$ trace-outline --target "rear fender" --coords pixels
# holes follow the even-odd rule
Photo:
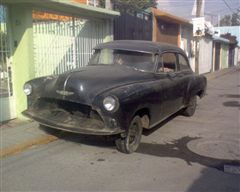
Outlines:
[[[196,76],[191,79],[188,84],[185,98],[184,99],[184,103],[187,104],[191,97],[198,96],[201,98],[206,94],[206,91],[207,81],[205,76],[201,75],[202,76]]]

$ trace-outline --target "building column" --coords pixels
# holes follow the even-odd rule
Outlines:
[[[178,43],[177,41],[178,47],[182,48],[181,47],[181,41],[182,31],[182,27],[180,23],[178,26]]]
[[[26,95],[23,92],[23,87],[24,83],[34,77],[34,70],[33,47],[33,41],[32,18],[32,8],[22,4],[15,4],[9,6],[9,25],[11,32],[11,42],[12,54],[13,88],[13,93],[15,98],[16,104],[16,109],[17,117],[22,118],[21,112],[26,109],[27,105]]]
[[[153,42],[157,42],[158,27],[158,24],[157,19],[154,13],[154,11],[152,8],[152,24],[153,22],[152,27],[152,40]]]

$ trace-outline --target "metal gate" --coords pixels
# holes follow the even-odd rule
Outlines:
[[[33,26],[34,48],[34,56],[35,76],[37,77],[47,75],[56,74],[60,74],[68,70],[78,68],[87,65],[90,57],[92,55],[93,47],[102,42],[107,35],[109,35],[109,28],[110,22],[103,20],[93,20],[70,16],[47,12],[42,12],[34,10],[33,13]]]
[[[11,63],[11,58],[10,41],[9,43],[10,38],[10,34],[8,28],[7,30],[7,26],[8,10],[6,6],[0,5],[0,82],[0,122],[15,118],[16,117],[15,100],[13,96],[12,72]]]
[[[114,18],[114,40],[125,40],[123,39],[130,40],[152,40],[152,14],[149,13],[142,10],[138,10],[130,7],[127,5],[115,2],[114,5],[114,11],[118,11],[122,14],[118,17]]]

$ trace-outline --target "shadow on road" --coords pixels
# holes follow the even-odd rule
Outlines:
[[[240,95],[238,94],[222,94],[218,96],[222,97],[231,98],[236,98],[236,99],[240,98]]]
[[[86,135],[75,133],[68,132],[55,129],[49,128],[45,126],[41,125],[40,128],[41,129],[45,131],[47,133],[55,136],[63,140],[81,144],[84,144],[93,146],[113,148],[115,147],[114,140],[114,138],[107,136],[100,136],[90,135]]]
[[[200,155],[191,151],[188,147],[187,144],[192,141],[201,138],[197,137],[191,137],[188,136],[172,141],[169,143],[160,144],[156,143],[141,143],[139,148],[136,153],[138,153],[147,155],[151,155],[159,157],[177,158],[184,160],[190,167],[194,163],[198,163],[207,167],[215,168],[220,171],[224,171],[224,166],[235,166],[240,167],[240,161],[236,160],[218,159],[210,157]],[[64,140],[76,143],[83,144],[100,147],[115,149],[114,138],[110,137],[99,136],[95,136],[83,135],[65,132],[58,131],[43,127],[42,127],[45,131],[58,137]]]
[[[240,166],[240,161],[236,160],[218,159],[213,158],[200,155],[193,152],[186,146],[189,142],[200,138],[196,137],[191,137],[187,136],[177,140],[175,140],[170,143],[159,144],[151,143],[142,143],[137,151],[137,153],[145,154],[160,157],[167,157],[178,158],[184,160],[187,164],[191,166],[192,163],[198,163],[205,166],[214,168],[221,171],[224,171],[224,166]]]
[[[201,171],[201,174],[199,178],[195,180],[194,181],[188,188],[186,191],[189,192],[225,192],[230,191],[234,192],[240,191],[240,186],[239,182],[240,176],[234,175],[230,175],[216,174],[216,172],[210,169],[206,168]]]
[[[172,143],[157,144],[159,143],[141,143],[137,153],[139,153],[147,155],[151,155],[159,157],[163,157],[178,158],[184,160],[190,167],[194,163],[198,163],[207,167],[215,168],[220,171],[224,171],[224,167],[229,165],[230,166],[236,166],[240,167],[240,161],[236,160],[218,159],[210,157],[200,155],[191,151],[187,146],[188,143],[192,141],[201,138],[197,137],[191,137],[187,136],[176,140],[170,142]],[[97,136],[77,134],[73,133],[56,130],[41,126],[41,129],[45,130],[48,133],[56,136],[64,140],[76,143],[83,144],[100,147],[115,149],[114,141],[115,137],[108,136]],[[142,133],[147,136],[151,134],[155,131],[162,127],[181,113],[180,112],[173,115],[167,119],[150,130],[146,130]]]
[[[225,102],[222,104],[226,107],[240,107],[240,102],[238,101],[226,101],[228,102]]]

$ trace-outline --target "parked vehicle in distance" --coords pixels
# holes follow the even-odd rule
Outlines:
[[[52,128],[73,132],[85,134],[100,135],[116,135],[115,143],[118,150],[124,153],[131,153],[136,151],[140,143],[143,128],[149,130],[173,114],[181,110],[183,115],[188,116],[192,116],[195,111],[197,103],[197,95],[201,98],[205,95],[207,81],[205,77],[201,75],[195,75],[191,69],[186,55],[180,48],[167,44],[163,44],[146,41],[120,40],[101,44],[95,47],[95,51],[87,66],[64,73],[60,75],[37,78],[27,82],[23,87],[28,99],[28,109],[22,113],[32,119],[42,124]]]

